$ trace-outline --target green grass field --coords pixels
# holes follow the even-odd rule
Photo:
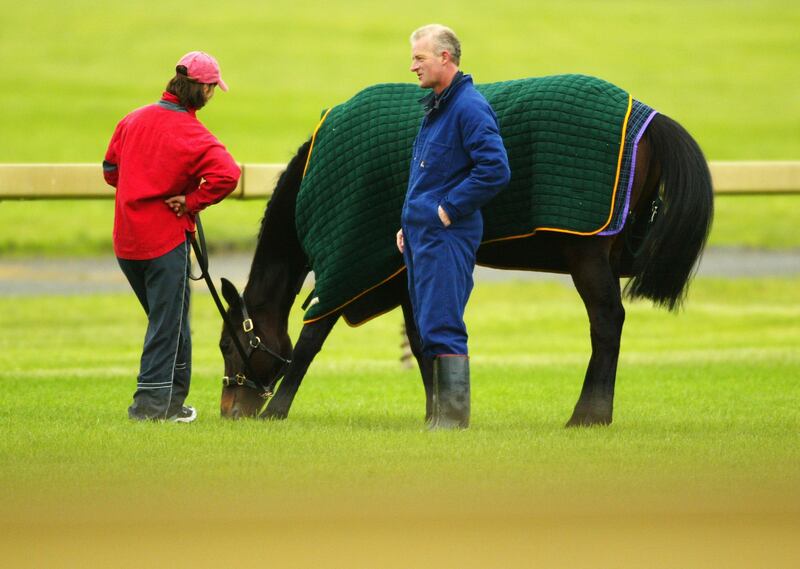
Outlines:
[[[473,427],[465,433],[425,433],[423,391],[416,371],[403,370],[399,363],[399,311],[356,329],[338,326],[309,373],[287,422],[225,421],[218,417],[221,363],[216,347],[220,325],[207,294],[193,298],[194,382],[190,398],[201,418],[193,425],[129,424],[124,413],[134,386],[144,320],[132,295],[1,298],[0,413],[0,488],[4,488],[0,523],[13,528],[24,544],[42,523],[102,529],[172,523],[175,507],[191,512],[192,528],[217,528],[221,535],[239,535],[225,524],[245,521],[244,535],[252,536],[260,525],[299,540],[303,530],[280,522],[288,519],[314,533],[332,525],[367,533],[418,523],[446,524],[451,514],[472,529],[486,526],[485,539],[494,539],[494,522],[524,528],[590,519],[624,525],[644,518],[669,528],[695,528],[698,522],[746,527],[773,540],[798,527],[800,356],[800,279],[720,280],[699,279],[682,314],[672,315],[639,303],[629,304],[618,377],[615,422],[610,428],[562,429],[577,396],[589,353],[586,316],[574,290],[557,283],[480,283],[467,312],[473,356]],[[296,338],[301,314],[293,313],[290,333]],[[796,561],[797,547],[779,550]]]
[[[133,295],[0,297],[0,556],[5,567],[259,566],[306,567],[699,567],[797,567],[800,562],[800,410],[800,279],[697,280],[684,313],[676,315],[629,303],[618,376],[615,421],[610,428],[564,430],[589,358],[588,323],[575,291],[554,283],[478,283],[467,314],[473,356],[473,428],[461,433],[426,433],[422,424],[424,401],[419,375],[398,365],[400,315],[396,312],[356,329],[337,327],[306,378],[288,422],[224,421],[218,417],[221,362],[216,346],[221,322],[206,294],[193,298],[194,378],[191,399],[202,415],[193,425],[130,424],[124,416],[133,389],[145,322]],[[219,94],[199,116],[241,162],[286,162],[309,135],[322,111],[374,82],[410,82],[408,34],[424,22],[451,24],[463,41],[463,68],[481,82],[572,72],[603,76],[688,127],[711,160],[797,160],[800,156],[799,4],[793,0],[459,1],[384,3],[361,0],[291,2],[43,1],[23,3],[0,0],[0,57],[6,82],[0,93],[0,162],[100,162],[115,123],[128,111],[156,100],[180,54],[199,48],[218,56],[231,91]],[[112,202],[0,202],[0,256],[111,255]],[[778,249],[797,248],[798,196],[720,197],[710,245]],[[226,201],[203,214],[214,247],[252,251],[264,203]],[[296,338],[301,315],[294,313],[290,333]]]
[[[431,21],[445,21],[459,33],[463,44],[463,68],[482,82],[577,71],[603,77],[631,91],[636,97],[678,120],[694,133],[711,159],[796,159],[800,154],[800,102],[793,94],[800,91],[796,55],[800,49],[800,7],[792,0],[737,1],[703,0],[540,1],[524,3],[515,0],[426,2],[414,0],[400,4],[356,0],[258,3],[247,0],[197,3],[190,11],[177,2],[144,0],[133,3],[86,0],[19,3],[1,0],[0,46],[6,76],[13,79],[0,93],[0,162],[100,162],[114,125],[127,111],[155,100],[169,78],[171,66],[186,50],[204,49],[218,56],[231,91],[219,94],[201,117],[242,162],[284,162],[311,132],[322,109],[347,99],[361,88],[377,82],[412,82],[408,36],[415,27]]]

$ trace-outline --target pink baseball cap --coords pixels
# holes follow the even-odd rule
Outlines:
[[[228,87],[221,77],[220,67],[217,61],[213,56],[201,51],[191,51],[182,57],[177,64],[179,66],[185,66],[187,69],[187,74],[189,78],[204,84],[212,84],[216,83],[223,91],[228,91]]]

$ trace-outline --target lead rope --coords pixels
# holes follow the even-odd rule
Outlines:
[[[208,260],[206,243],[203,229],[199,214],[195,214],[195,220],[197,231],[197,239],[194,233],[188,232],[191,244],[198,262],[201,272],[200,276],[196,277],[190,273],[189,276],[193,281],[205,280],[209,290],[226,327],[233,342],[242,359],[246,371],[252,378],[254,375],[249,363],[249,358],[237,335],[236,330],[230,321],[218,294],[212,279],[208,271]]]

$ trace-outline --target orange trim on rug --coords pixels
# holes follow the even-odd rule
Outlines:
[[[482,244],[499,242],[509,240],[524,238],[532,236],[539,231],[546,231],[570,234],[582,236],[589,236],[594,235],[604,230],[613,219],[614,206],[621,170],[625,145],[625,140],[629,118],[632,108],[632,97],[629,93],[629,99],[626,114],[623,121],[620,147],[616,172],[615,181],[613,189],[609,214],[605,223],[597,229],[589,232],[581,232],[557,228],[547,227],[542,227],[536,228],[530,233],[519,235],[499,238],[483,241]]]
[[[346,306],[372,290],[386,283],[398,275],[407,268],[404,264],[400,269],[379,283],[365,290],[339,306],[318,317],[303,321],[304,324],[312,323],[322,319],[337,311],[342,309]],[[368,321],[369,319],[362,322],[363,323]]]
[[[491,264],[487,263],[478,262],[475,264],[483,267],[501,270],[513,270],[529,272],[540,272],[544,273],[553,274],[569,275],[571,273],[567,270],[553,270],[535,269],[523,268],[512,266],[508,266]]]
[[[333,107],[330,107],[325,113],[317,125],[312,135],[311,143],[303,173],[303,178],[305,177],[310,161],[316,137],[319,130],[322,125]]]
[[[396,309],[397,305],[393,307],[388,309],[377,313],[359,322],[355,323],[351,322],[343,311],[342,315],[343,319],[348,326],[352,328],[356,328],[361,326],[375,319]]]

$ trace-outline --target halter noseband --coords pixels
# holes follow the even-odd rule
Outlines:
[[[242,328],[247,337],[249,350],[245,350],[241,345],[229,320],[225,317],[225,322],[229,327],[229,332],[242,358],[245,367],[245,371],[255,377],[255,375],[250,364],[250,359],[255,351],[259,350],[280,361],[282,365],[276,377],[267,385],[249,379],[245,373],[237,373],[232,377],[224,376],[222,380],[224,388],[233,385],[246,387],[255,390],[262,399],[268,399],[273,395],[276,384],[282,379],[292,361],[286,358],[267,347],[259,336],[255,334],[253,321],[248,312],[243,297],[240,297],[243,317]]]

